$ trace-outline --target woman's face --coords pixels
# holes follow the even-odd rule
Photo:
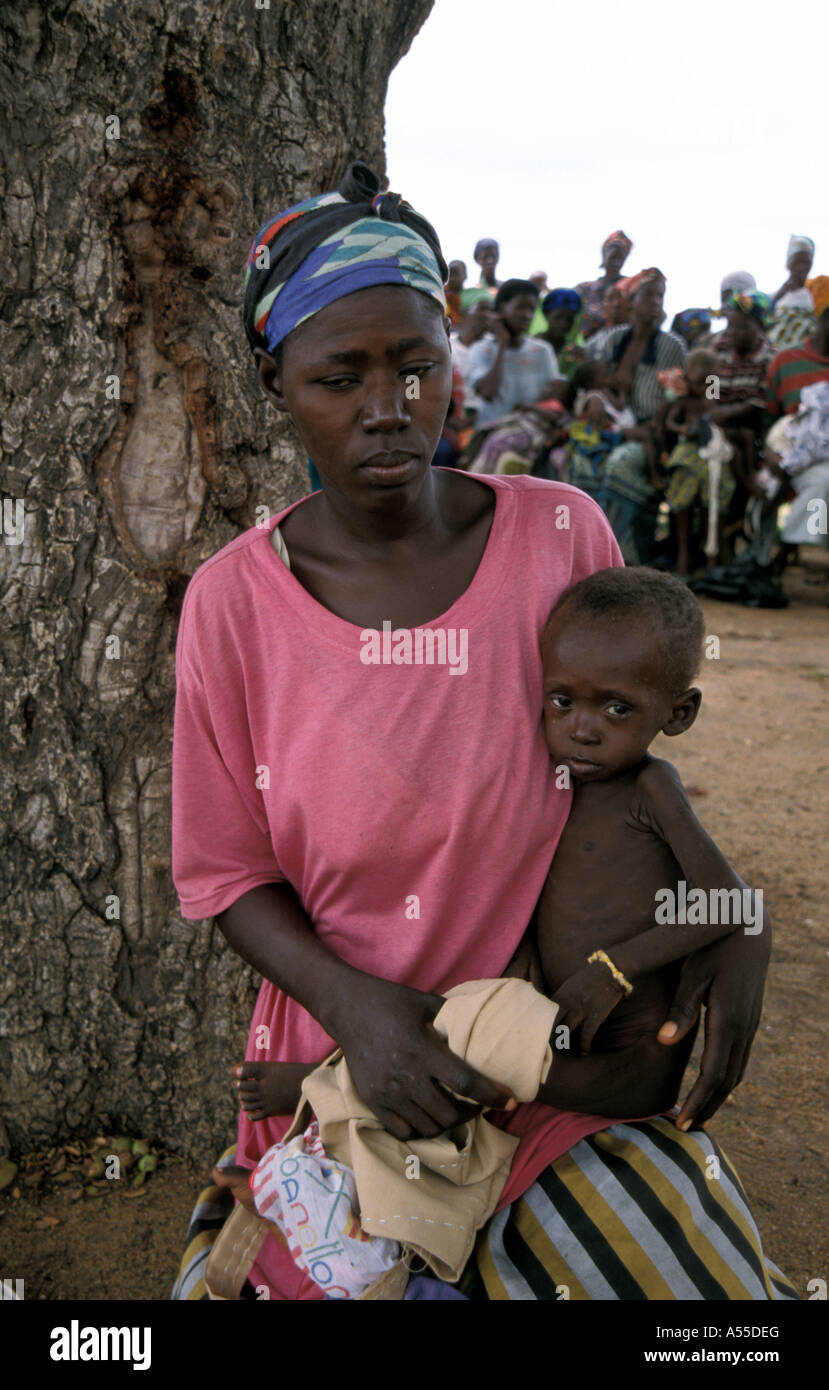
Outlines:
[[[643,285],[634,296],[633,303],[633,320],[643,326],[657,328],[664,318],[663,304],[665,289],[665,282],[661,280],[652,280]]]
[[[605,323],[609,326],[617,326],[628,322],[630,316],[628,299],[612,286],[605,294],[603,302],[603,311]]]
[[[726,316],[734,347],[741,353],[748,353],[756,347],[762,335],[762,328],[755,318],[737,309],[728,311]]]
[[[789,276],[791,281],[799,287],[803,287],[812,265],[812,256],[806,251],[796,253],[791,259],[789,263]]]
[[[551,336],[558,342],[563,343],[573,325],[575,314],[573,310],[563,307],[551,309],[547,316],[548,330]]]
[[[529,294],[517,294],[501,305],[497,312],[515,338],[527,333],[534,316],[537,301],[535,297]]]
[[[367,508],[393,493],[412,499],[426,478],[445,420],[451,397],[451,358],[445,320],[436,301],[407,286],[383,286],[358,291],[332,303],[294,330],[283,343],[281,370],[265,352],[257,352],[260,383],[273,403],[292,416],[303,445],[323,480],[324,488]]]
[[[623,246],[619,243],[612,243],[605,251],[602,264],[606,272],[609,276],[618,276],[626,259],[626,253]]]

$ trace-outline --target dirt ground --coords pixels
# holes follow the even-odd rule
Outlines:
[[[708,633],[719,638],[719,659],[706,660],[700,679],[704,702],[696,725],[680,739],[659,739],[653,751],[676,762],[701,819],[746,881],[762,890],[776,932],[762,1019],[745,1081],[711,1123],[711,1130],[740,1172],[768,1252],[806,1297],[809,1280],[829,1277],[826,1119],[822,1088],[827,1043],[826,978],[829,941],[827,897],[829,625],[829,586],[793,567],[785,579],[791,605],[786,611],[754,610],[707,601],[704,605]],[[38,1186],[22,1179],[38,1165],[21,1158],[18,1177],[0,1192],[0,1274],[24,1280],[26,1299],[167,1299],[190,1213],[206,1175],[178,1156],[161,1153],[157,1169],[138,1190],[128,1182],[95,1182],[45,1173]],[[55,1150],[45,1167],[70,1169],[80,1160]]]

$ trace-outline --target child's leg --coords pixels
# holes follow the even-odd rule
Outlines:
[[[676,573],[681,576],[686,577],[691,574],[691,528],[692,508],[688,507],[675,513],[677,541]]]
[[[257,1121],[271,1115],[293,1114],[300,1100],[302,1082],[319,1064],[247,1062],[233,1066],[232,1071],[241,1106],[252,1120]]]

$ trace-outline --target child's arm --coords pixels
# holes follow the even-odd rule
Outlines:
[[[664,423],[664,428],[674,433],[679,433],[680,426],[684,423],[686,412],[686,407],[684,399],[680,398],[672,403],[667,412]]]
[[[693,911],[702,921],[690,924],[665,921],[617,946],[608,953],[615,969],[634,988],[637,979],[722,938],[746,920],[751,924],[744,929],[756,935],[770,925],[760,894],[754,894],[732,868],[694,814],[675,768],[669,762],[649,756],[639,775],[630,814],[638,827],[658,834],[667,843],[683,872],[687,899],[695,888],[706,894],[701,912]],[[579,1028],[582,1052],[588,1052],[594,1033],[626,992],[608,965],[596,960],[571,976],[552,997],[561,1005],[556,1026],[566,1025],[572,1032]],[[666,898],[654,902],[654,914],[661,909],[667,917],[672,900],[676,907],[676,885],[665,885]],[[735,914],[732,893],[738,893],[739,910]]]
[[[754,894],[732,868],[694,814],[676,769],[666,760],[648,757],[637,779],[635,798],[631,811],[635,823],[658,834],[666,843],[681,867],[688,895],[698,889],[706,895],[699,924],[682,924],[666,921],[613,949],[614,964],[631,981],[726,936],[746,919],[751,922],[751,934],[757,934],[768,925],[761,894]],[[672,900],[665,897],[655,904],[655,910],[666,909]],[[734,910],[733,892],[739,893],[739,910]],[[675,897],[675,885],[664,886]]]

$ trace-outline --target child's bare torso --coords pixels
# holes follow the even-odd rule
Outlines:
[[[654,927],[657,890],[667,888],[675,890],[682,871],[667,844],[654,832],[636,824],[629,812],[634,798],[635,777],[622,777],[611,781],[576,784],[572,806],[539,901],[537,913],[537,941],[542,966],[550,997],[565,980],[585,966],[589,955],[601,947],[613,958],[613,947]],[[608,1051],[623,1047],[647,1034],[654,1035],[665,1022],[682,966],[681,959],[636,980],[632,995],[621,1000],[596,1033],[592,1051]],[[590,968],[603,971],[607,967],[598,963]]]

